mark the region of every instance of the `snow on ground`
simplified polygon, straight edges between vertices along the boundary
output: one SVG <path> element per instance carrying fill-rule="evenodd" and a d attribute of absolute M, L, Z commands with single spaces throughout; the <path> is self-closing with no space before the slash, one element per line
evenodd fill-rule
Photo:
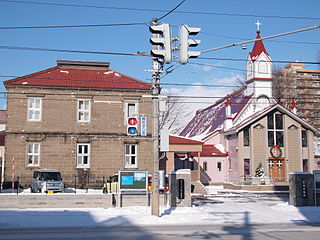
<path fill-rule="evenodd" d="M 104 209 L 100 208 L 90 209 L 0 209 L 0 229 L 7 228 L 51 227 L 72 227 L 109 226 L 120 225 L 124 226 L 133 225 L 156 225 L 161 224 L 165 225 L 176 224 L 240 224 L 245 225 L 249 224 L 288 223 L 320 223 L 320 207 L 296 207 L 289 205 L 287 198 L 271 197 L 263 198 L 258 194 L 251 194 L 249 197 L 238 192 L 231 191 L 223 194 L 213 194 L 209 196 L 204 200 L 195 201 L 192 207 L 180 207 L 176 208 L 164 207 L 160 208 L 161 217 L 151 216 L 151 207 L 134 207 L 114 208 Z M 213 190 L 218 191 L 219 189 Z"/>

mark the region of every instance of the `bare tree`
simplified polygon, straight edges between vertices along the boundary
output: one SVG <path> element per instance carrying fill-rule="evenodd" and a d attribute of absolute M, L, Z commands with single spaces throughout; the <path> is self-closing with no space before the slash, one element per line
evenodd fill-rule
<path fill-rule="evenodd" d="M 188 117 L 191 113 L 190 106 L 184 102 L 185 101 L 181 98 L 173 97 L 172 96 L 168 96 L 166 104 L 166 111 L 162 113 L 160 124 L 160 128 L 161 128 L 165 127 L 169 129 L 169 132 L 173 134 L 177 134 L 181 132 L 181 131 L 185 126 L 187 122 L 185 121 L 191 119 Z"/>
<path fill-rule="evenodd" d="M 273 78 L 272 91 L 273 95 L 281 105 L 282 105 L 288 109 L 290 109 L 291 103 L 293 98 L 296 99 L 297 97 L 296 89 L 297 87 L 297 82 L 293 72 L 289 70 L 283 69 L 282 69 L 278 66 L 274 66 L 273 71 Z"/>

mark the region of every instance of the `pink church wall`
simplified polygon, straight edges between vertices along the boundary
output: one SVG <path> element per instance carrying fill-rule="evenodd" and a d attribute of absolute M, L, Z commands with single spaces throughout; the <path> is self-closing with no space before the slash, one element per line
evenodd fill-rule
<path fill-rule="evenodd" d="M 201 174 L 201 182 L 205 183 L 214 182 L 224 182 L 225 180 L 227 168 L 227 160 L 226 162 L 227 157 L 201 157 L 202 166 L 203 166 L 203 162 L 207 161 L 207 170 L 206 172 L 202 171 Z M 221 164 L 221 169 L 219 172 L 218 166 L 218 162 L 222 163 Z"/>

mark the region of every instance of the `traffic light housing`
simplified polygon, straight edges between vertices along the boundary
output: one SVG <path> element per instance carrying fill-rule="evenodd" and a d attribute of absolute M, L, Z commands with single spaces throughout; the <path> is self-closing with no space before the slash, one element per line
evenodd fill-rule
<path fill-rule="evenodd" d="M 164 24 L 150 26 L 149 28 L 150 32 L 154 35 L 150 38 L 151 45 L 157 46 L 157 49 L 152 49 L 151 51 L 151 55 L 155 57 L 159 57 L 163 59 L 165 64 L 166 63 L 170 63 L 172 61 L 172 57 L 171 36 L 171 29 L 169 24 L 163 23 Z"/>
<path fill-rule="evenodd" d="M 134 136 L 138 135 L 138 122 L 136 117 L 128 117 L 127 122 L 127 135 L 130 136 Z"/>
<path fill-rule="evenodd" d="M 181 64 L 185 64 L 188 63 L 189 58 L 197 58 L 200 54 L 202 52 L 198 51 L 189 51 L 189 46 L 192 47 L 194 47 L 198 45 L 201 41 L 202 40 L 189 39 L 189 35 L 195 35 L 199 33 L 201 29 L 202 28 L 193 28 L 186 25 L 182 25 L 180 28 L 180 62 Z"/>

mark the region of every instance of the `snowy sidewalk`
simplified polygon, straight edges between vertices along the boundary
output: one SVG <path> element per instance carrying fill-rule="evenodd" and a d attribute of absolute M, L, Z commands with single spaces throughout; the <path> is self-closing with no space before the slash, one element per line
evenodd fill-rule
<path fill-rule="evenodd" d="M 100 209 L 4 209 L 0 209 L 0 229 L 17 228 L 44 227 L 69 227 L 112 226 L 133 226 L 160 225 L 180 224 L 184 225 L 221 224 L 235 224 L 246 225 L 250 224 L 313 223 L 320 223 L 320 207 L 296 207 L 289 205 L 286 200 L 278 199 L 260 199 L 258 195 L 257 198 L 235 197 L 233 192 L 228 196 L 212 195 L 205 201 L 195 202 L 193 207 L 187 208 L 161 208 L 161 217 L 151 216 L 151 211 L 150 207 L 135 207 Z"/>

